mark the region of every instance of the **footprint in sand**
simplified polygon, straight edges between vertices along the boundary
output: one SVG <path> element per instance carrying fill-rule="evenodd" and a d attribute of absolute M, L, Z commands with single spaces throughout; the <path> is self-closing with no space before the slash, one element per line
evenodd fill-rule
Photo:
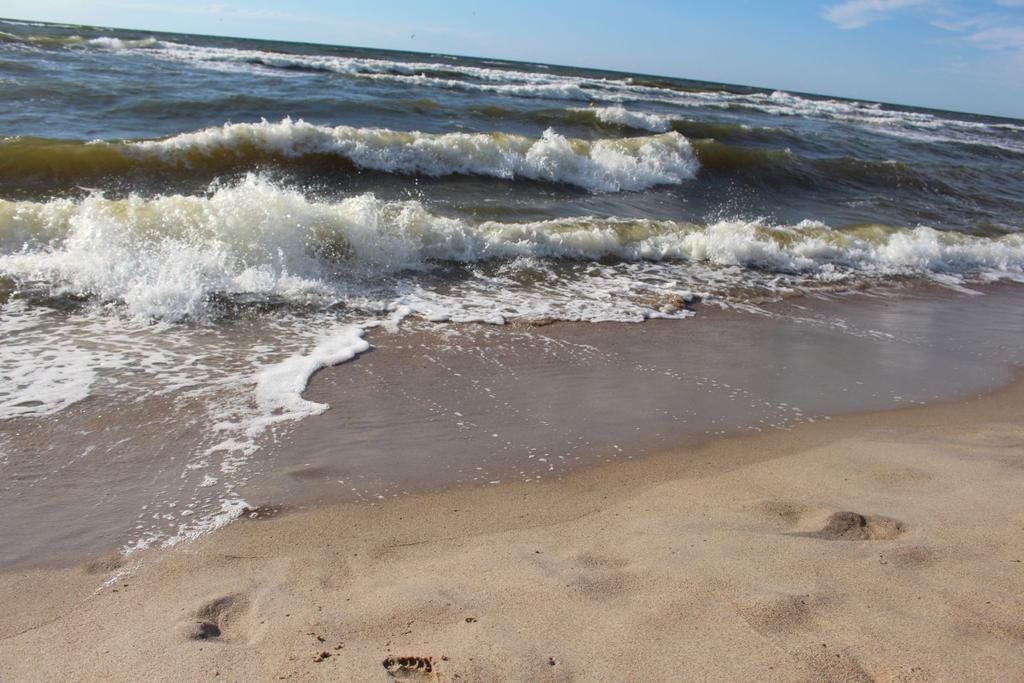
<path fill-rule="evenodd" d="M 218 598 L 207 603 L 194 612 L 193 616 L 182 625 L 181 629 L 184 636 L 192 640 L 205 640 L 218 639 L 229 634 L 232 627 L 245 612 L 248 607 L 248 599 L 242 594 L 232 594 Z"/>
<path fill-rule="evenodd" d="M 763 636 L 770 636 L 805 631 L 812 631 L 818 629 L 818 623 L 815 617 L 827 604 L 827 600 L 821 596 L 808 594 L 776 594 L 756 596 L 751 602 L 739 608 L 739 613 L 752 628 Z"/>
<path fill-rule="evenodd" d="M 429 657 L 398 657 L 390 656 L 383 660 L 383 666 L 391 678 L 399 680 L 432 680 L 434 676 L 433 660 Z"/>
<path fill-rule="evenodd" d="M 243 520 L 254 520 L 261 521 L 270 519 L 290 511 L 289 506 L 279 505 L 265 505 L 267 504 L 253 507 L 247 507 L 243 508 L 241 518 Z"/>
<path fill-rule="evenodd" d="M 789 527 L 795 525 L 810 511 L 809 507 L 798 502 L 781 499 L 766 499 L 758 502 L 750 507 L 750 511 L 774 525 Z"/>
<path fill-rule="evenodd" d="M 827 540 L 850 541 L 879 540 L 888 540 L 896 538 L 904 531 L 904 525 L 898 521 L 884 516 L 867 516 L 854 512 L 844 511 L 831 514 L 822 529 L 813 532 L 798 534 L 803 536 Z"/>

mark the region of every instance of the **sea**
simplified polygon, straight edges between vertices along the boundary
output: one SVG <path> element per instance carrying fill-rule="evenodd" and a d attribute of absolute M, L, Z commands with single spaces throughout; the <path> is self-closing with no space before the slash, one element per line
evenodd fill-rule
<path fill-rule="evenodd" d="M 1024 121 L 685 79 L 459 56 L 0 20 L 0 443 L 0 566 L 30 563 L 58 548 L 139 550 L 185 542 L 257 511 L 261 489 L 274 503 L 331 499 L 329 488 L 370 501 L 410 492 L 418 481 L 485 485 L 555 476 L 573 464 L 672 446 L 687 435 L 780 428 L 847 410 L 936 400 L 1007 380 L 1007 368 L 1023 362 L 1021 299 L 1024 268 Z M 313 374 L 332 366 L 330 387 L 310 395 Z"/>

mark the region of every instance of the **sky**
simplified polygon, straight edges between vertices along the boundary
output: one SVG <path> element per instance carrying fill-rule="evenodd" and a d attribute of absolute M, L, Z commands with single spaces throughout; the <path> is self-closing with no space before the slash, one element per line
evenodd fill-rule
<path fill-rule="evenodd" d="M 0 17 L 163 31 L 248 37 L 445 53 L 591 67 L 816 93 L 980 113 L 1024 117 L 1024 0 L 718 0 L 714 3 L 695 0 L 519 0 L 515 2 L 382 0 L 366 1 L 322 0 L 228 0 L 213 3 L 201 0 L 0 0 Z"/>

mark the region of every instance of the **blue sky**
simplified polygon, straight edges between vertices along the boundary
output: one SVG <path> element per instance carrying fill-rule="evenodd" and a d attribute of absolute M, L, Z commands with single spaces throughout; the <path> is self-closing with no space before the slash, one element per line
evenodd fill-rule
<path fill-rule="evenodd" d="M 201 0 L 0 0 L 0 16 L 143 29 L 267 38 L 448 53 L 596 67 L 828 94 L 969 111 L 1024 117 L 1024 0 L 791 0 L 772 2 L 749 0 L 690 1 L 522 0 L 512 3 L 453 0 L 446 2 L 383 0 L 352 2 L 321 0 L 227 0 L 213 3 Z"/>

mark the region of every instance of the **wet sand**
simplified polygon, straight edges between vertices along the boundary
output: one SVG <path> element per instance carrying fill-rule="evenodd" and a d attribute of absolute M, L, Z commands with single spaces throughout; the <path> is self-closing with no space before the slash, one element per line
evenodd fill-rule
<path fill-rule="evenodd" d="M 115 561 L 6 573 L 0 579 L 0 678 L 7 680 L 389 680 L 672 680 L 701 678 L 775 680 L 1012 680 L 1024 677 L 1024 503 L 1024 377 L 1006 389 L 965 401 L 854 415 L 662 453 L 632 462 L 610 462 L 539 482 L 473 486 L 373 503 L 343 503 L 294 512 L 266 513 L 174 550 L 137 555 L 135 571 L 97 589 L 112 572 Z"/>

